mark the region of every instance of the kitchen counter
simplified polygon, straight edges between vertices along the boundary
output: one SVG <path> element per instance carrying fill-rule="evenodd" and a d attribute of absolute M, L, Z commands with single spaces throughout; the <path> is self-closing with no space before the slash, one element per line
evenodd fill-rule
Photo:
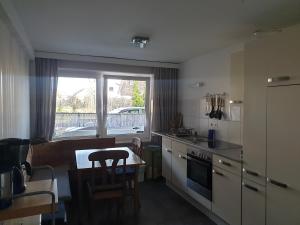
<path fill-rule="evenodd" d="M 213 144 L 213 146 L 209 144 L 207 138 L 203 137 L 197 137 L 196 139 L 191 136 L 185 137 L 178 137 L 174 135 L 170 134 L 166 132 L 161 132 L 157 131 L 159 132 L 152 132 L 152 134 L 168 138 L 188 145 L 192 147 L 197 148 L 208 151 L 216 155 L 220 155 L 221 156 L 238 162 L 242 162 L 242 147 L 243 146 L 239 145 L 218 140 L 216 140 Z"/>

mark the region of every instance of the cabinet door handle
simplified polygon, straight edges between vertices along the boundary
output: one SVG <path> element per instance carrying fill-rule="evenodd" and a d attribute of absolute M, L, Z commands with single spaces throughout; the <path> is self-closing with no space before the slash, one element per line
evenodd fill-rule
<path fill-rule="evenodd" d="M 290 77 L 288 76 L 280 76 L 278 77 L 269 77 L 267 80 L 268 83 L 279 82 L 286 81 L 290 80 Z"/>
<path fill-rule="evenodd" d="M 227 166 L 230 167 L 232 166 L 232 164 L 228 162 L 224 161 L 220 159 L 219 159 L 218 163 L 219 161 L 219 163 Z"/>
<path fill-rule="evenodd" d="M 179 158 L 186 160 L 187 160 L 187 156 L 179 154 L 179 156 L 178 154 Z"/>
<path fill-rule="evenodd" d="M 253 171 L 248 170 L 244 168 L 243 167 L 243 172 L 244 172 L 250 175 L 257 177 L 259 176 L 259 174 Z"/>
<path fill-rule="evenodd" d="M 172 150 L 166 148 L 165 150 L 169 153 L 172 153 Z"/>
<path fill-rule="evenodd" d="M 257 192 L 260 191 L 256 188 L 250 185 L 243 182 L 242 185 L 248 189 L 253 191 Z"/>
<path fill-rule="evenodd" d="M 276 181 L 270 178 L 267 178 L 267 182 L 282 188 L 288 188 L 288 185 L 284 183 Z"/>
<path fill-rule="evenodd" d="M 220 176 L 224 176 L 224 174 L 213 169 L 212 173 L 213 172 L 215 174 L 219 175 Z"/>

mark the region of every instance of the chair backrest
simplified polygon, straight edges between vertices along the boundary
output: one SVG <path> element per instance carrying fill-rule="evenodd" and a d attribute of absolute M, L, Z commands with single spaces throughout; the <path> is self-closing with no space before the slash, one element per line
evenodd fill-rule
<path fill-rule="evenodd" d="M 116 179 L 117 175 L 118 177 L 121 181 L 121 182 L 125 180 L 126 168 L 126 160 L 129 156 L 129 152 L 122 150 L 106 150 L 102 151 L 99 151 L 91 153 L 88 157 L 89 161 L 92 161 L 92 188 L 96 187 L 95 186 L 95 183 L 96 171 L 101 171 L 101 178 L 102 184 L 116 184 Z M 100 166 L 100 168 L 96 168 L 95 166 L 95 162 L 99 162 Z M 123 161 L 120 165 L 119 161 L 121 160 Z"/>
<path fill-rule="evenodd" d="M 132 148 L 133 152 L 139 156 L 141 159 L 143 155 L 143 147 L 141 139 L 137 137 L 134 137 L 132 140 Z"/>

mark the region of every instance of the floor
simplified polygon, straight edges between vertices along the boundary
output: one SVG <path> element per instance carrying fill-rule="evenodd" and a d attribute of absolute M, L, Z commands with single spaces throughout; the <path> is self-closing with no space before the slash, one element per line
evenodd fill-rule
<path fill-rule="evenodd" d="M 99 207 L 99 214 L 97 214 L 98 220 L 95 224 L 108 224 L 137 225 L 216 225 L 211 220 L 195 208 L 176 193 L 165 185 L 163 181 L 148 181 L 141 184 L 140 188 L 141 204 L 142 206 L 138 215 L 134 216 L 132 208 L 132 204 L 128 201 L 125 208 L 126 213 L 123 217 L 121 222 L 116 220 L 116 214 L 113 213 L 109 216 L 105 209 Z M 90 224 L 87 214 L 87 212 L 84 221 L 86 221 L 86 225 Z"/>

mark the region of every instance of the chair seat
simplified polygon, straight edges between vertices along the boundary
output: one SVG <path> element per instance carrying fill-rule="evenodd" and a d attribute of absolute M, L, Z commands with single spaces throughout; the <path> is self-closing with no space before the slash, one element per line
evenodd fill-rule
<path fill-rule="evenodd" d="M 134 174 L 136 173 L 136 169 L 133 167 L 126 167 L 125 171 L 127 175 Z M 116 168 L 116 174 L 123 174 L 123 169 L 121 168 Z"/>
<path fill-rule="evenodd" d="M 122 198 L 124 195 L 124 191 L 122 190 L 106 190 L 108 191 L 94 192 L 91 197 L 95 200 L 106 199 Z"/>
<path fill-rule="evenodd" d="M 98 185 L 93 188 L 93 192 L 103 191 L 118 190 L 118 189 L 122 190 L 124 188 L 123 184 L 111 184 L 113 185 L 108 184 L 106 185 Z"/>

